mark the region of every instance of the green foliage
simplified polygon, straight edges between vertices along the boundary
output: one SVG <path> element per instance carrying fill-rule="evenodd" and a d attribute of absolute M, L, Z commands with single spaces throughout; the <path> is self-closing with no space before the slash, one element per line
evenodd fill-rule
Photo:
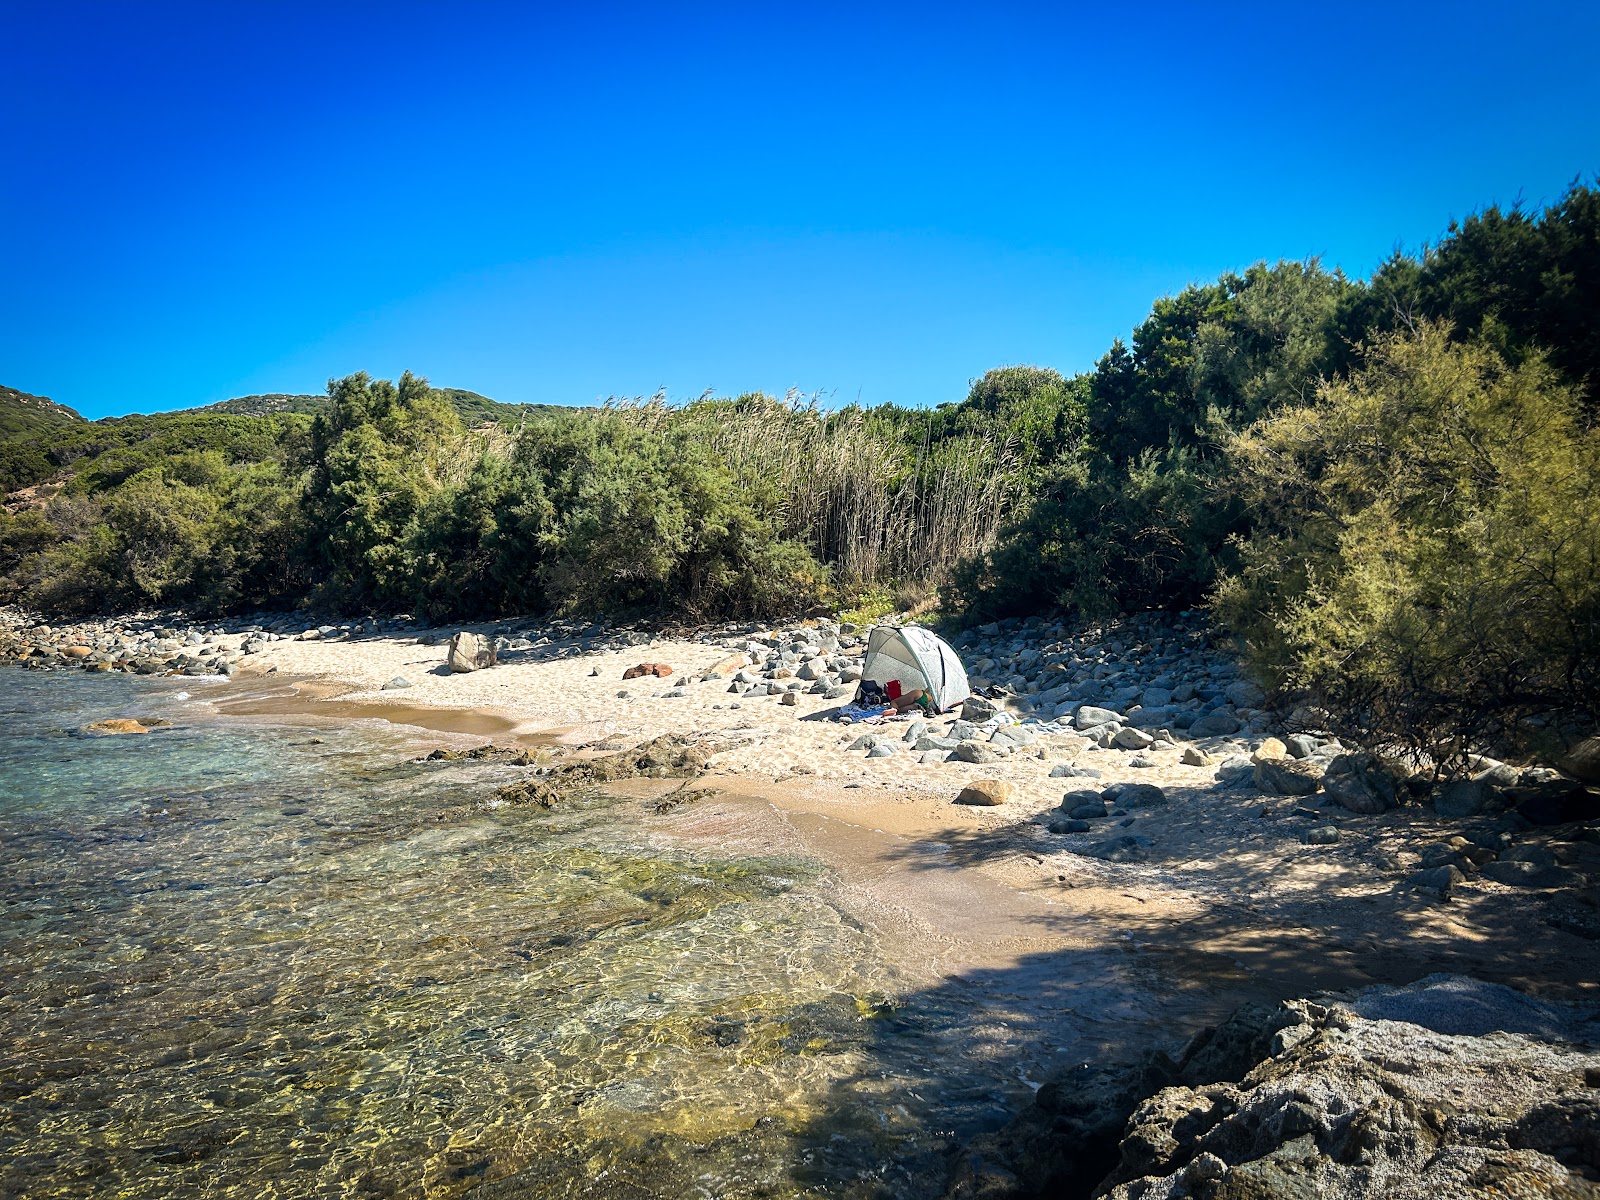
<path fill-rule="evenodd" d="M 1194 604 L 1201 600 L 1230 556 L 1230 538 L 1244 527 L 1241 506 L 1218 485 L 1229 473 L 1225 445 L 1232 432 L 1270 408 L 1305 395 L 1330 356 L 1330 333 L 1340 297 L 1351 285 L 1310 263 L 1279 262 L 1162 299 L 1134 333 L 1132 350 L 1118 340 L 1082 386 L 1087 438 L 1060 438 L 1032 481 L 1030 500 L 1013 513 L 992 549 L 956 567 L 946 601 L 982 615 L 1010 615 L 1058 605 L 1090 612 Z"/>
<path fill-rule="evenodd" d="M 1280 686 L 1310 689 L 1342 725 L 1450 756 L 1485 742 L 1526 743 L 1532 716 L 1595 719 L 1600 713 L 1600 433 L 1584 421 L 1576 395 L 1539 354 L 1511 367 L 1487 345 L 1452 343 L 1448 326 L 1424 323 L 1415 333 L 1382 335 L 1369 346 L 1362 366 L 1346 381 L 1325 383 L 1314 402 L 1268 416 L 1233 443 L 1238 488 L 1253 518 L 1239 570 L 1218 589 L 1218 611 L 1240 631 L 1256 666 Z"/>
<path fill-rule="evenodd" d="M 305 497 L 308 557 L 321 571 L 323 595 L 344 603 L 404 605 L 412 598 L 411 561 L 406 549 L 423 508 L 445 483 L 446 456 L 462 429 L 453 409 L 432 391 L 425 380 L 405 372 L 397 384 L 358 373 L 329 383 L 330 406 L 313 421 L 307 463 L 309 471 Z"/>
<path fill-rule="evenodd" d="M 540 579 L 551 601 L 564 608 L 587 611 L 626 608 L 675 609 L 699 618 L 801 611 L 817 602 L 827 574 L 805 547 L 780 535 L 778 494 L 772 487 L 741 480 L 716 457 L 690 421 L 653 430 L 617 411 L 591 417 L 553 421 L 529 428 L 518 443 L 518 462 L 542 479 L 548 514 L 541 541 Z"/>

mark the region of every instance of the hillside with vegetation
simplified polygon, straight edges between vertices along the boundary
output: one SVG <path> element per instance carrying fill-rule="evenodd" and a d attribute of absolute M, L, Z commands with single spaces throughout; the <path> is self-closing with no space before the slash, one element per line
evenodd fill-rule
<path fill-rule="evenodd" d="M 313 415 L 326 411 L 330 397 L 325 394 L 260 394 L 234 398 L 184 412 L 217 413 L 242 416 L 269 416 L 285 414 Z M 471 427 L 489 423 L 515 424 L 538 412 L 554 410 L 555 406 L 505 404 L 465 389 L 435 388 L 435 392 L 451 405 L 465 426 Z"/>
<path fill-rule="evenodd" d="M 13 388 L 0 386 L 0 441 L 36 438 L 56 429 L 82 421 L 82 417 L 74 410 L 45 397 L 33 395 Z"/>
<path fill-rule="evenodd" d="M 1600 191 L 1577 184 L 1544 211 L 1488 208 L 1417 254 L 1394 253 L 1365 281 L 1307 262 L 1262 263 L 1157 300 L 1147 318 L 1082 375 L 1018 365 L 988 371 L 958 404 L 828 410 L 803 398 L 749 394 L 670 405 L 658 398 L 579 409 L 507 406 L 406 375 L 391 383 L 359 373 L 331 383 L 327 397 L 266 397 L 282 411 L 208 411 L 57 426 L 7 437 L 0 460 L 10 482 L 71 477 L 49 508 L 0 520 L 0 569 L 9 598 L 64 613 L 166 604 L 208 611 L 287 603 L 458 616 L 537 612 L 650 612 L 697 620 L 798 613 L 826 606 L 940 603 L 948 613 L 986 619 L 1055 610 L 1084 614 L 1211 605 L 1236 633 L 1264 682 L 1317 695 L 1340 721 L 1427 738 L 1526 740 L 1600 713 L 1600 341 Z"/>

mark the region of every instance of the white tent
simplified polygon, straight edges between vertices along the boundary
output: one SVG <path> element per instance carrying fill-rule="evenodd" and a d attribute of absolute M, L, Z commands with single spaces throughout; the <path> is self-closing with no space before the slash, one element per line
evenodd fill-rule
<path fill-rule="evenodd" d="M 921 688 L 928 691 L 938 711 L 943 711 L 960 703 L 970 695 L 970 687 L 965 669 L 956 653 L 948 644 L 925 628 L 878 626 L 870 631 L 864 662 L 863 679 L 883 684 L 896 679 L 904 692 Z"/>

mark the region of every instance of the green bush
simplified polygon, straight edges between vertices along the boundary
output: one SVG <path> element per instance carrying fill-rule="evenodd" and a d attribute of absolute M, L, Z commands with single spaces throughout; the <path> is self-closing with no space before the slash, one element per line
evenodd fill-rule
<path fill-rule="evenodd" d="M 1537 734 L 1528 719 L 1593 722 L 1600 711 L 1600 433 L 1584 422 L 1576 393 L 1536 354 L 1511 367 L 1492 348 L 1453 342 L 1448 326 L 1424 323 L 1417 331 L 1379 337 L 1349 380 L 1322 385 L 1314 402 L 1268 417 L 1236 440 L 1231 451 L 1240 492 L 1254 525 L 1242 542 L 1240 567 L 1217 590 L 1217 611 L 1238 630 L 1252 663 L 1279 687 L 1306 689 L 1328 709 L 1340 729 L 1406 743 L 1447 759 L 1481 743 L 1521 746 Z"/>

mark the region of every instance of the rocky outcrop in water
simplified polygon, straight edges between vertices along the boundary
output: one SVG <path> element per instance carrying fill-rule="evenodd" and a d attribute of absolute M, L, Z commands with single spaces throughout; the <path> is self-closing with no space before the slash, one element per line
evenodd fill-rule
<path fill-rule="evenodd" d="M 565 796 L 583 788 L 628 778 L 693 779 L 702 773 L 710 757 L 730 747 L 728 742 L 687 738 L 679 735 L 664 735 L 631 749 L 588 760 L 563 764 L 546 773 L 499 789 L 495 796 L 500 802 L 516 805 L 533 804 L 549 809 Z"/>
<path fill-rule="evenodd" d="M 968 1150 L 952 1175 L 949 1197 L 1099 1196 L 1114 1200 L 1451 1200 L 1490 1196 L 1572 1200 L 1600 1197 L 1600 1006 L 1542 1003 L 1505 987 L 1459 976 L 1439 975 L 1402 988 L 1374 987 L 1352 995 L 1290 1001 L 1274 1010 L 1248 1005 L 1220 1028 L 1196 1039 L 1176 1061 L 1160 1055 L 1120 1068 L 1087 1066 L 1040 1089 L 1034 1110 Z"/>

